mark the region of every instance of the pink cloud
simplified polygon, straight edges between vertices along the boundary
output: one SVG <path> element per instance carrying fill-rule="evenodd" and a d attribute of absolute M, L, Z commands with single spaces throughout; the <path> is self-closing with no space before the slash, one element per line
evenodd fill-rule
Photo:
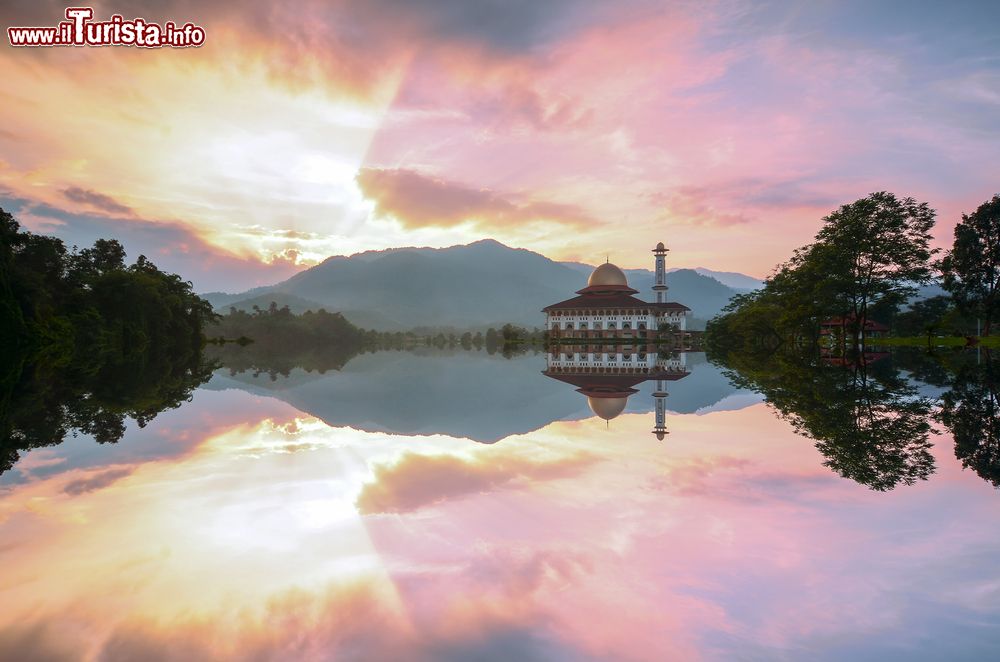
<path fill-rule="evenodd" d="M 478 189 L 455 182 L 425 175 L 412 170 L 363 168 L 356 178 L 365 196 L 375 202 L 377 215 L 396 219 L 406 227 L 415 228 L 430 226 L 447 227 L 469 222 L 484 230 L 500 229 L 537 222 L 548 221 L 574 226 L 596 223 L 578 206 L 548 202 L 518 202 L 488 189 Z"/>
<path fill-rule="evenodd" d="M 487 492 L 516 481 L 523 482 L 542 481 L 568 477 L 578 474 L 595 460 L 587 454 L 580 454 L 553 461 L 536 461 L 515 457 L 504 458 L 476 457 L 466 459 L 449 455 L 426 455 L 408 452 L 393 464 L 375 466 L 373 481 L 365 484 L 357 500 L 358 511 L 363 514 L 392 513 L 406 513 L 452 499 Z"/>

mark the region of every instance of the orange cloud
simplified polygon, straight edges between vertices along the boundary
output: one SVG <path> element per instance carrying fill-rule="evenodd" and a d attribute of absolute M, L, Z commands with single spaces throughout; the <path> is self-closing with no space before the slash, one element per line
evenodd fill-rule
<path fill-rule="evenodd" d="M 450 227 L 469 222 L 483 229 L 499 229 L 539 222 L 551 222 L 573 226 L 592 225 L 598 223 L 579 206 L 550 202 L 519 202 L 488 189 L 472 187 L 452 181 L 425 175 L 413 170 L 399 169 L 361 168 L 356 178 L 363 194 L 375 203 L 375 213 L 384 218 L 394 218 L 407 228 L 417 228 L 429 226 Z"/>
<path fill-rule="evenodd" d="M 84 478 L 76 479 L 69 482 L 63 487 L 63 493 L 73 496 L 76 496 L 101 489 L 108 486 L 132 473 L 133 469 L 129 468 L 122 468 L 120 469 L 111 469 L 99 472 Z"/>
<path fill-rule="evenodd" d="M 376 465 L 374 481 L 365 484 L 356 502 L 359 512 L 365 514 L 410 512 L 451 499 L 489 491 L 515 481 L 551 480 L 576 475 L 594 462 L 596 458 L 587 454 L 577 454 L 558 460 L 538 462 L 516 457 L 495 457 L 491 454 L 482 454 L 469 459 L 448 455 L 426 455 L 408 452 L 395 463 Z"/>
<path fill-rule="evenodd" d="M 113 215 L 119 215 L 130 216 L 134 215 L 134 211 L 129 207 L 122 204 L 110 196 L 105 195 L 88 189 L 73 186 L 63 189 L 61 192 L 64 198 L 70 201 L 83 205 L 99 212 L 104 212 Z"/>

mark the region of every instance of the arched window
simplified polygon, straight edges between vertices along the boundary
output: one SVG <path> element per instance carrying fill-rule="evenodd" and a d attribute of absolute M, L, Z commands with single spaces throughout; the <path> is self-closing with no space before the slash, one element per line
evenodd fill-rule
<path fill-rule="evenodd" d="M 631 323 L 627 321 L 622 323 L 622 329 L 624 330 L 631 330 Z"/>
<path fill-rule="evenodd" d="M 608 322 L 607 327 L 608 330 L 614 330 L 617 328 L 615 322 Z"/>

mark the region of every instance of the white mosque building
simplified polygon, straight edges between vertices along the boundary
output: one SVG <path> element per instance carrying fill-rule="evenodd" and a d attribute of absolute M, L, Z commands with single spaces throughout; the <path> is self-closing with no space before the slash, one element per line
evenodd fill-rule
<path fill-rule="evenodd" d="M 666 301 L 665 257 L 668 250 L 661 241 L 653 251 L 655 258 L 655 302 L 646 302 L 633 296 L 639 292 L 629 286 L 624 272 L 613 264 L 608 263 L 598 266 L 589 277 L 587 286 L 576 292 L 578 296 L 545 307 L 547 331 L 552 339 L 565 338 L 619 338 L 625 340 L 654 339 L 661 331 L 674 330 L 685 332 L 689 308 L 679 303 Z"/>

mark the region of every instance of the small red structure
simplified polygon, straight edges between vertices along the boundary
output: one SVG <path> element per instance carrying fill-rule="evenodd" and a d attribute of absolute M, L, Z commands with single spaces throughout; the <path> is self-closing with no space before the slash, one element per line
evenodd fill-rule
<path fill-rule="evenodd" d="M 820 334 L 823 336 L 828 336 L 834 334 L 845 336 L 855 325 L 856 318 L 852 315 L 831 318 L 822 322 Z M 890 331 L 889 327 L 876 321 L 863 318 L 857 334 L 860 339 L 862 329 L 866 338 L 877 338 L 882 337 Z"/>

